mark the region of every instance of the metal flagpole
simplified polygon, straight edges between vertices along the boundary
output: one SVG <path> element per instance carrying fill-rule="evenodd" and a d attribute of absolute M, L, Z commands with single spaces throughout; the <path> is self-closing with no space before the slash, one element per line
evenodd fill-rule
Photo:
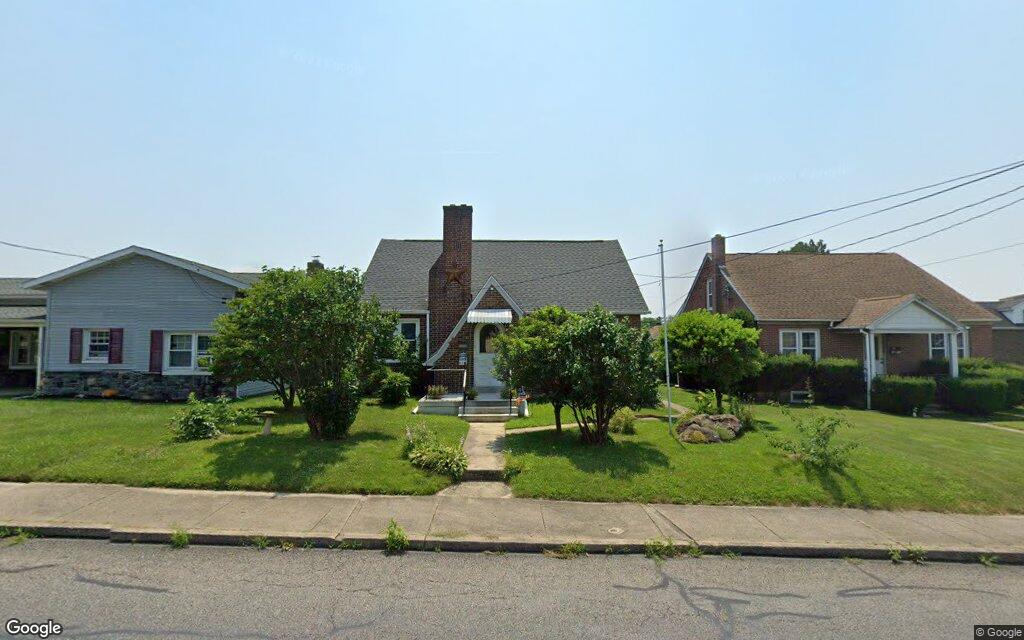
<path fill-rule="evenodd" d="M 665 364 L 665 376 L 667 388 L 667 412 L 669 424 L 671 428 L 673 419 L 672 410 L 671 379 L 670 375 L 669 354 L 667 327 L 667 318 L 666 285 L 664 265 L 664 251 L 663 240 L 659 240 L 660 271 L 661 281 L 662 303 L 661 331 L 663 340 Z"/>

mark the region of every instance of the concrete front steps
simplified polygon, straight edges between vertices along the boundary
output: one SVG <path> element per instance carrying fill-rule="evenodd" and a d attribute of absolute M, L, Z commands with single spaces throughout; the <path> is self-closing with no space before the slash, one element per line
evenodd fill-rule
<path fill-rule="evenodd" d="M 465 410 L 459 410 L 459 417 L 471 423 L 503 423 L 518 416 L 518 408 L 514 404 L 510 412 L 508 399 L 478 399 L 476 400 L 467 400 Z"/>

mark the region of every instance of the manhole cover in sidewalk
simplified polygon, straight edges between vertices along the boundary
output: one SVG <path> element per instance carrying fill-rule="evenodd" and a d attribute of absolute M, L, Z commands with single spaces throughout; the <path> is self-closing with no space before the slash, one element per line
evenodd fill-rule
<path fill-rule="evenodd" d="M 608 533 L 613 534 L 619 534 L 623 533 L 623 528 L 613 527 L 609 529 L 608 528 Z"/>

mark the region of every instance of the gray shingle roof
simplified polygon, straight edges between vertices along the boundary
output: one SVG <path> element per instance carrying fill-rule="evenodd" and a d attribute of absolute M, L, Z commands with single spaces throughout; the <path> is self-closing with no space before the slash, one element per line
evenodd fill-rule
<path fill-rule="evenodd" d="M 1004 300 L 994 301 L 980 301 L 976 303 L 991 311 L 1000 320 L 994 325 L 998 327 L 1015 327 L 1017 325 L 1010 321 L 1003 311 L 1013 305 L 1007 305 L 1004 298 Z"/>
<path fill-rule="evenodd" d="M 32 279 L 30 278 L 17 278 L 5 277 L 0 279 L 0 299 L 7 300 L 41 300 L 45 301 L 46 296 L 45 292 L 23 288 L 22 284 Z"/>
<path fill-rule="evenodd" d="M 46 306 L 20 306 L 14 305 L 10 306 L 4 305 L 0 305 L 0 320 L 41 320 L 45 319 L 46 313 Z"/>
<path fill-rule="evenodd" d="M 560 305 L 571 311 L 583 311 L 597 304 L 618 314 L 643 314 L 649 311 L 618 241 L 561 241 L 473 240 L 471 289 L 477 293 L 490 275 L 494 277 L 526 312 L 548 305 Z M 366 293 L 377 297 L 385 308 L 403 310 L 425 310 L 427 305 L 429 269 L 441 252 L 441 240 L 401 240 L 383 239 L 379 244 L 366 272 Z M 555 275 L 578 269 L 584 269 L 575 273 Z"/>

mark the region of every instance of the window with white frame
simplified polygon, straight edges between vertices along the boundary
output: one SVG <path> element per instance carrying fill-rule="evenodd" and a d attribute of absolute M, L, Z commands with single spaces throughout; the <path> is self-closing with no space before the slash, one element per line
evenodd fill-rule
<path fill-rule="evenodd" d="M 417 353 L 419 349 L 419 320 L 400 320 L 396 331 L 408 344 L 408 348 L 411 353 Z"/>
<path fill-rule="evenodd" d="M 83 333 L 83 337 L 84 351 L 82 361 L 89 363 L 109 363 L 110 337 L 110 333 L 109 329 L 86 329 Z"/>
<path fill-rule="evenodd" d="M 32 330 L 12 330 L 10 333 L 10 346 L 9 369 L 35 369 L 38 357 L 38 331 Z"/>
<path fill-rule="evenodd" d="M 930 359 L 947 359 L 951 356 L 947 343 L 946 334 L 938 333 L 933 333 L 928 335 L 929 355 Z M 963 358 L 967 357 L 966 341 L 964 333 L 959 333 L 956 340 L 958 357 Z"/>
<path fill-rule="evenodd" d="M 194 372 L 205 373 L 209 366 L 211 334 L 200 332 L 168 332 L 165 342 L 165 350 L 164 367 L 167 372 Z"/>
<path fill-rule="evenodd" d="M 706 308 L 709 312 L 714 310 L 714 290 L 713 279 L 709 278 L 706 283 Z"/>
<path fill-rule="evenodd" d="M 819 334 L 818 330 L 780 330 L 780 353 L 784 355 L 795 354 L 805 354 L 816 360 L 819 358 Z"/>

